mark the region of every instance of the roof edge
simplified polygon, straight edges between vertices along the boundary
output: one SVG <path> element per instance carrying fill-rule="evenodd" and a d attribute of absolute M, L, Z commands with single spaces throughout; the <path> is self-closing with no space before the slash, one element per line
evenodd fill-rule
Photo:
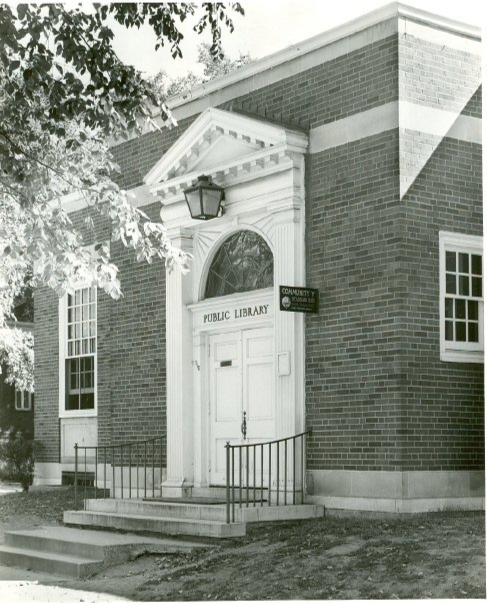
<path fill-rule="evenodd" d="M 190 93 L 186 92 L 168 99 L 166 104 L 171 110 L 233 84 L 306 54 L 370 27 L 394 18 L 402 18 L 429 25 L 443 30 L 470 38 L 481 40 L 481 28 L 473 26 L 397 2 L 393 2 L 324 32 L 257 60 L 230 73 L 216 78 L 193 89 Z"/>

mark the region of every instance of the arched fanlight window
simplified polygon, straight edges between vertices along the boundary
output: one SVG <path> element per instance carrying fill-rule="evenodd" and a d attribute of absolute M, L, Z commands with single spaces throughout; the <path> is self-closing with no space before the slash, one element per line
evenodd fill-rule
<path fill-rule="evenodd" d="M 206 285 L 205 298 L 211 298 L 266 288 L 273 286 L 273 257 L 272 252 L 263 238 L 254 232 L 247 230 L 242 230 L 232 235 L 222 243 L 211 264 Z"/>

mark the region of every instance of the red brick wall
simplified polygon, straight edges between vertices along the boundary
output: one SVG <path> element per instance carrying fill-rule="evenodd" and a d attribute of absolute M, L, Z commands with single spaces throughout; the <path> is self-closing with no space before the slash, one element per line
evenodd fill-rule
<path fill-rule="evenodd" d="M 402 382 L 404 401 L 398 438 L 402 446 L 401 464 L 403 468 L 458 470 L 484 468 L 484 443 L 483 364 L 441 362 L 439 347 L 439 230 L 482 236 L 481 145 L 445 138 L 439 145 L 402 200 L 404 207 L 404 279 L 407 284 L 404 293 L 404 306 L 407 317 L 406 330 L 403 337 Z"/>
<path fill-rule="evenodd" d="M 162 261 L 156 260 L 151 264 L 137 262 L 134 254 L 119 244 L 112 244 L 112 257 L 120 270 L 123 299 L 109 302 L 111 327 L 107 336 L 106 347 L 110 359 L 106 366 L 106 378 L 110 385 L 106 389 L 107 401 L 103 407 L 107 409 L 109 396 L 110 413 L 100 410 L 99 414 L 101 442 L 108 441 L 115 443 L 165 435 L 166 431 L 165 289 L 165 267 Z M 149 215 L 158 213 L 159 208 L 158 204 L 143 209 Z M 101 347 L 98 355 L 103 364 L 106 355 Z M 109 436 L 109 424 L 113 432 Z"/>
<path fill-rule="evenodd" d="M 137 263 L 134 254 L 119 243 L 111 243 L 111 256 L 120 270 L 123 296 L 120 300 L 113 300 L 102 291 L 98 291 L 97 351 L 98 373 L 97 393 L 98 407 L 98 441 L 100 445 L 114 444 L 129 440 L 144 439 L 165 434 L 166 427 L 165 408 L 166 395 L 165 376 L 165 271 L 164 262 L 155 260 L 153 264 Z M 41 290 L 36 293 L 36 380 L 38 401 L 36 413 L 36 438 L 45 442 L 37 460 L 45 462 L 59 462 L 59 397 L 58 370 L 59 364 L 58 297 L 50 291 Z M 110 240 L 108 225 L 101 220 L 95 220 L 97 240 Z M 75 224 L 83 230 L 85 213 L 85 209 L 71 216 Z M 157 204 L 143 210 L 155 218 L 160 208 Z M 88 235 L 85 242 L 91 243 L 94 239 Z"/>
<path fill-rule="evenodd" d="M 320 289 L 320 314 L 306 316 L 306 423 L 314 431 L 308 450 L 308 469 L 389 469 L 397 463 L 399 452 L 396 445 L 401 403 L 401 338 L 398 330 L 402 325 L 401 307 L 404 287 L 399 242 L 401 238 L 399 184 L 398 132 L 391 131 L 310 156 L 307 165 L 306 239 L 307 259 L 307 286 Z"/>
<path fill-rule="evenodd" d="M 35 385 L 36 389 L 35 402 L 35 414 L 34 423 L 35 437 L 41 444 L 36 460 L 43 462 L 59 462 L 60 449 L 59 428 L 59 348 L 58 297 L 53 291 L 44 288 L 36 291 L 34 296 L 35 310 L 34 336 L 35 340 Z"/>

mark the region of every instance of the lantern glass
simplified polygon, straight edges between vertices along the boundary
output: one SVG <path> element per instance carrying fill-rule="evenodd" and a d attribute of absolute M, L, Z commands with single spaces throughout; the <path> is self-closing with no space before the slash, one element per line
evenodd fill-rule
<path fill-rule="evenodd" d="M 213 184 L 208 176 L 200 176 L 196 185 L 184 191 L 185 196 L 192 218 L 202 220 L 209 220 L 218 217 L 220 211 L 221 203 L 224 197 L 224 192 L 223 188 Z"/>
<path fill-rule="evenodd" d="M 200 199 L 200 188 L 192 189 L 185 192 L 186 199 L 192 218 L 197 219 L 201 219 L 202 212 L 203 214 Z"/>
<path fill-rule="evenodd" d="M 202 213 L 208 216 L 217 217 L 221 201 L 222 191 L 218 189 L 213 189 L 201 188 L 202 200 L 202 205 L 203 211 Z"/>

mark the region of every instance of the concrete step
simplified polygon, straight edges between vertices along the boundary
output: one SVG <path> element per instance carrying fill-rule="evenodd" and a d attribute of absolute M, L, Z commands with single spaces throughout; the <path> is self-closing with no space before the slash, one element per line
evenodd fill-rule
<path fill-rule="evenodd" d="M 245 524 L 241 523 L 227 524 L 221 521 L 209 520 L 176 518 L 122 513 L 115 513 L 95 511 L 65 511 L 64 516 L 64 523 L 71 525 L 81 525 L 130 531 L 178 535 L 190 535 L 214 538 L 227 538 L 245 535 Z"/>
<path fill-rule="evenodd" d="M 226 506 L 223 504 L 188 504 L 175 501 L 165 502 L 130 499 L 90 499 L 86 501 L 86 511 L 121 514 L 136 515 L 147 517 L 216 521 L 222 522 L 226 522 Z"/>
<path fill-rule="evenodd" d="M 5 545 L 9 547 L 31 551 L 40 551 L 46 553 L 53 553 L 63 555 L 69 555 L 76 549 L 77 556 L 87 559 L 103 561 L 104 557 L 104 544 L 100 542 L 86 541 L 80 542 L 79 529 L 69 529 L 68 533 L 62 534 L 55 538 L 49 530 L 40 529 L 36 530 L 11 531 L 5 533 Z"/>
<path fill-rule="evenodd" d="M 145 517 L 205 520 L 209 521 L 226 522 L 226 504 L 189 504 L 175 500 L 170 502 L 162 501 L 127 499 L 92 499 L 86 501 L 86 511 L 99 512 L 111 514 L 118 514 L 139 515 Z M 264 504 L 249 502 L 248 507 L 244 501 L 241 508 L 236 501 L 234 513 L 236 522 L 247 523 L 263 521 L 275 521 L 304 519 L 324 516 L 324 506 L 311 504 L 271 506 Z"/>
<path fill-rule="evenodd" d="M 49 526 L 28 530 L 9 531 L 5 533 L 5 546 L 0 547 L 0 564 L 76 578 L 83 578 L 99 571 L 103 568 L 119 564 L 132 559 L 146 552 L 161 553 L 183 552 L 207 546 L 204 544 L 170 538 L 156 538 L 132 534 L 123 534 L 58 526 Z"/>
<path fill-rule="evenodd" d="M 86 577 L 91 575 L 102 569 L 104 565 L 103 560 L 89 560 L 87 558 L 64 554 L 58 554 L 51 552 L 44 552 L 36 550 L 31 551 L 21 548 L 12 547 L 5 545 L 0 547 L 0 563 L 6 565 L 33 571 L 37 571 L 64 576 L 77 579 Z"/>

